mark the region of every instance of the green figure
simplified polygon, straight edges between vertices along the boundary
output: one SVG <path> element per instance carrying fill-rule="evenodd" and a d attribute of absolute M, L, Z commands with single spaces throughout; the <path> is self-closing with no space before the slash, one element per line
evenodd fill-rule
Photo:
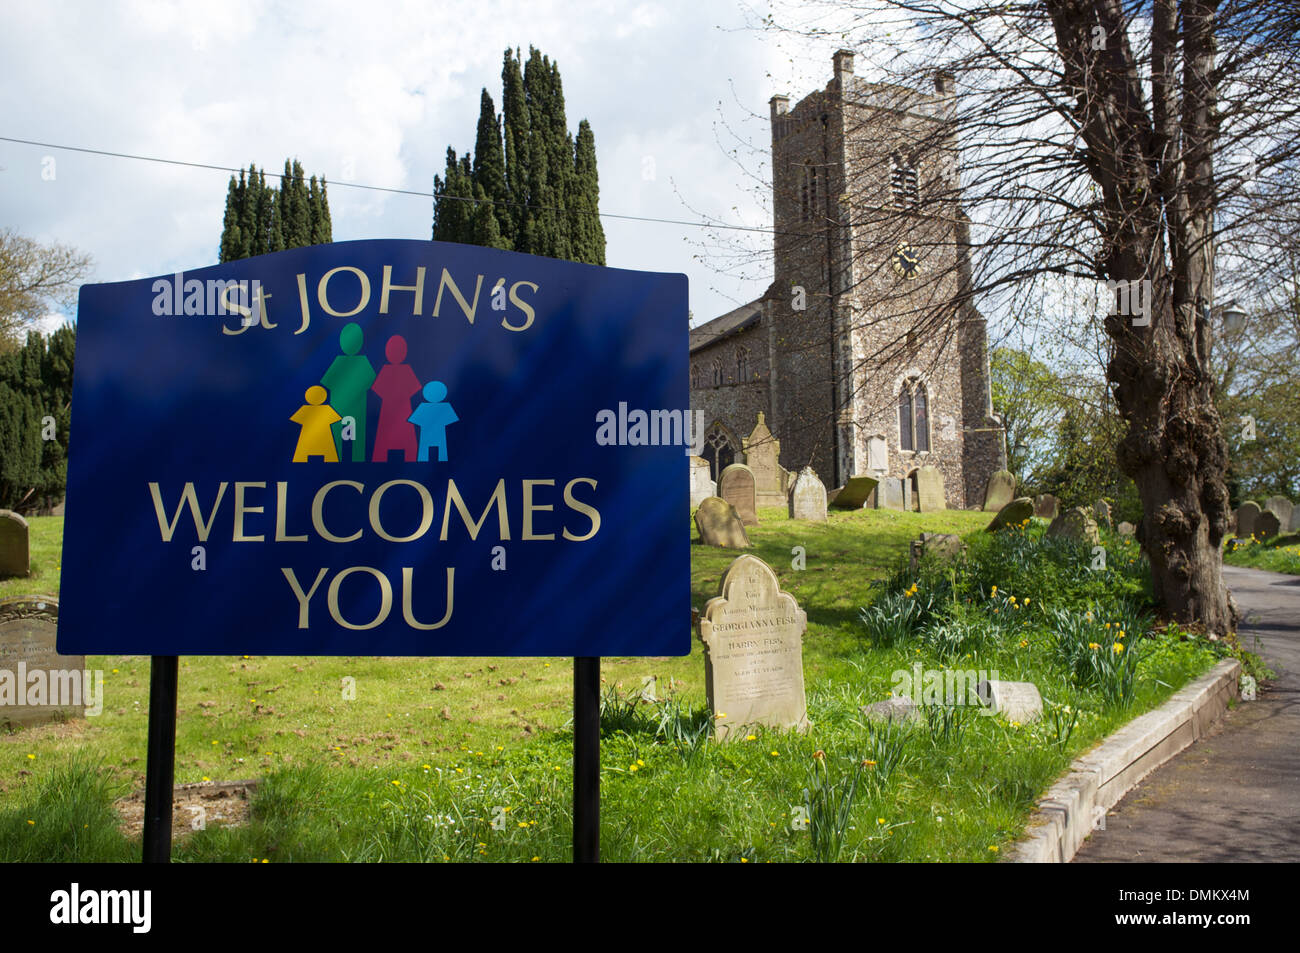
<path fill-rule="evenodd" d="M 376 375 L 370 361 L 359 353 L 363 343 L 363 333 L 359 324 L 353 322 L 346 325 L 340 332 L 340 344 L 343 354 L 335 358 L 320 382 L 329 390 L 331 407 L 343 418 L 351 418 L 354 422 L 354 437 L 351 441 L 352 462 L 363 462 L 366 458 L 367 395 Z M 339 459 L 343 461 L 343 430 L 346 423 L 341 419 L 331 426 Z"/>

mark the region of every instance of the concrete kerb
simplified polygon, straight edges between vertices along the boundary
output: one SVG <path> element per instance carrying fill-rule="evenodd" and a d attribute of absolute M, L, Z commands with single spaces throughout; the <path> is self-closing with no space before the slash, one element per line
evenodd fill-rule
<path fill-rule="evenodd" d="M 1099 747 L 1076 760 L 1066 776 L 1047 792 L 1029 823 L 1025 836 L 1003 857 L 1006 863 L 1068 863 L 1094 828 L 1095 820 L 1116 804 L 1143 777 L 1202 737 L 1225 712 L 1230 699 L 1237 697 L 1241 671 L 1240 661 L 1225 658 L 1206 674 L 1177 692 L 1164 705 L 1133 720 L 1101 743 Z"/>

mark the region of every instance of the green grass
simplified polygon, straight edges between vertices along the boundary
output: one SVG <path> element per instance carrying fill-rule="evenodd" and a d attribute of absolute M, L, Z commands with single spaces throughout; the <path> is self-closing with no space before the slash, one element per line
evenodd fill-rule
<path fill-rule="evenodd" d="M 1291 574 L 1300 575 L 1300 532 L 1282 535 L 1276 535 L 1265 540 L 1253 538 L 1243 544 L 1233 547 L 1230 542 L 1225 544 L 1224 562 L 1233 565 Z"/>
<path fill-rule="evenodd" d="M 1225 648 L 1171 633 L 1147 639 L 1130 705 L 1110 704 L 1096 690 L 1076 685 L 1058 659 L 1047 610 L 1138 587 L 1142 568 L 1124 542 L 1109 536 L 1110 574 L 1050 573 L 1033 539 L 998 566 L 1000 596 L 988 596 L 987 580 L 964 576 L 946 610 L 972 626 L 1014 594 L 1031 606 L 1010 610 L 997 635 L 961 653 L 923 633 L 895 644 L 872 643 L 860 618 L 860 609 L 903 585 L 897 560 L 921 530 L 972 533 L 988 523 L 986 513 L 833 512 L 827 524 L 794 523 L 779 510 L 763 510 L 749 537 L 809 616 L 803 657 L 812 730 L 802 735 L 759 729 L 730 745 L 695 740 L 711 717 L 704 705 L 704 665 L 697 639 L 688 658 L 603 660 L 608 704 L 602 718 L 602 856 L 609 860 L 762 861 L 805 860 L 990 860 L 1019 835 L 1035 800 L 1078 754 L 1209 667 Z M 176 859 L 196 861 L 428 860 L 567 861 L 571 854 L 571 659 L 220 658 L 186 657 L 181 660 L 176 782 L 262 778 L 247 827 L 187 833 L 176 842 Z M 0 735 L 0 859 L 128 860 L 139 853 L 113 826 L 111 803 L 143 781 L 149 663 L 140 657 L 94 657 L 88 663 L 105 671 L 106 706 L 101 716 Z M 886 697 L 896 686 L 893 674 L 919 662 L 927 669 L 997 669 L 1003 678 L 1034 680 L 1045 698 L 1050 717 L 1024 727 L 966 712 L 889 737 L 860 717 L 859 706 Z M 735 552 L 693 547 L 693 605 L 710 599 Z M 653 675 L 664 703 L 628 700 Z M 943 567 L 928 567 L 917 586 L 942 591 Z M 793 822 L 811 805 L 818 835 Z M 57 534 L 61 526 L 50 519 L 33 521 L 34 532 Z M 972 556 L 981 554 L 991 537 L 976 532 L 970 539 Z M 806 569 L 791 568 L 794 546 L 805 547 Z M 356 700 L 343 699 L 344 676 L 355 678 Z"/>
<path fill-rule="evenodd" d="M 47 516 L 26 518 L 29 526 L 30 572 L 29 577 L 0 577 L 0 600 L 17 596 L 34 595 L 58 595 L 64 516 Z"/>

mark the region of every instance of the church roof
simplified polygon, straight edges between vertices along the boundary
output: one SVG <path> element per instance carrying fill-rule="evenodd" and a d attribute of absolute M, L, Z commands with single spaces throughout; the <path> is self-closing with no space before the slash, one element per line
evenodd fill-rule
<path fill-rule="evenodd" d="M 759 298 L 711 320 L 691 330 L 689 336 L 689 348 L 692 353 L 717 342 L 731 335 L 757 325 L 761 317 L 763 298 Z"/>

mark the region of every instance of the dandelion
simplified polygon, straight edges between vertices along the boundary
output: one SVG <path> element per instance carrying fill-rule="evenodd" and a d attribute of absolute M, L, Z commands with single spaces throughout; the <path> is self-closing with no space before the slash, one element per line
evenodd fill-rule
<path fill-rule="evenodd" d="M 629 766 L 630 773 L 634 773 L 639 770 L 639 766 L 634 763 Z"/>
<path fill-rule="evenodd" d="M 864 759 L 862 763 L 863 767 L 875 767 L 877 763 L 876 761 L 868 759 Z"/>
<path fill-rule="evenodd" d="M 26 757 L 30 760 L 35 760 L 36 756 L 36 755 L 32 753 L 28 753 Z"/>
<path fill-rule="evenodd" d="M 996 845 L 989 845 L 988 850 L 991 852 L 997 853 L 999 851 L 999 847 Z"/>
<path fill-rule="evenodd" d="M 1022 648 L 1027 647 L 1029 644 L 1028 640 L 1022 639 L 1018 645 Z"/>
<path fill-rule="evenodd" d="M 539 856 L 535 856 L 531 858 L 531 862 L 536 862 L 540 861 L 540 857 Z"/>
<path fill-rule="evenodd" d="M 527 822 L 518 822 L 518 823 L 517 827 L 526 829 L 529 825 Z"/>
<path fill-rule="evenodd" d="M 878 817 L 876 821 L 877 825 L 882 825 L 886 823 L 886 819 L 882 817 Z"/>
<path fill-rule="evenodd" d="M 756 735 L 751 734 L 746 737 L 745 741 L 752 741 L 756 740 Z"/>
<path fill-rule="evenodd" d="M 770 756 L 775 757 L 779 756 L 779 752 L 774 750 L 770 752 Z"/>
<path fill-rule="evenodd" d="M 27 824 L 33 826 L 35 825 L 35 821 L 31 819 L 27 819 Z"/>
<path fill-rule="evenodd" d="M 748 858 L 742 857 L 741 859 L 741 863 L 744 864 L 749 862 Z"/>

